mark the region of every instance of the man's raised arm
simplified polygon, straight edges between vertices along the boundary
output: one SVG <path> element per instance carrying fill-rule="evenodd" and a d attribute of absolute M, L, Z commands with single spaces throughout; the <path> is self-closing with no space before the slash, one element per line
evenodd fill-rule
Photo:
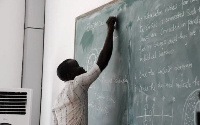
<path fill-rule="evenodd" d="M 117 20 L 117 18 L 115 17 L 109 17 L 109 18 L 106 23 L 107 25 L 107 34 L 105 42 L 103 48 L 100 53 L 99 57 L 98 58 L 97 64 L 99 67 L 102 72 L 108 64 L 109 61 L 111 57 L 113 48 L 113 36 L 114 28 L 115 28 L 114 26 Z"/>

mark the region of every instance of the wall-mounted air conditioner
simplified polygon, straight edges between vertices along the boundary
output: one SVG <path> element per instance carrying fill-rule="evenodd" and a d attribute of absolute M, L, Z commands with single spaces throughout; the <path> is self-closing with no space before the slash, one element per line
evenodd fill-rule
<path fill-rule="evenodd" d="M 6 89 L 0 88 L 0 125 L 31 125 L 31 116 L 30 118 L 31 112 L 32 94 L 32 90 L 30 89 L 21 88 L 17 89 Z"/>

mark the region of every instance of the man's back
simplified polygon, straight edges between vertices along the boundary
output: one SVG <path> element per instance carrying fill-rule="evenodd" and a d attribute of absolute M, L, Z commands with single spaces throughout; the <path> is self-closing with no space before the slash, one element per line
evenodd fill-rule
<path fill-rule="evenodd" d="M 101 72 L 98 66 L 98 65 L 95 64 L 92 69 L 88 72 L 80 75 L 74 78 L 76 79 L 69 81 L 68 80 L 65 87 L 61 92 L 58 97 L 56 101 L 52 111 L 54 116 L 54 124 L 57 125 L 87 125 L 88 123 L 88 117 L 87 119 L 88 113 L 88 89 L 91 84 L 95 81 L 100 74 Z"/>

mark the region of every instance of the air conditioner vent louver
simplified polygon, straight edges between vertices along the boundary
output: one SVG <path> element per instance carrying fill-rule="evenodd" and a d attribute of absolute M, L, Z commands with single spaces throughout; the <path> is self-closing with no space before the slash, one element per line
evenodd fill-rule
<path fill-rule="evenodd" d="M 31 117 L 32 99 L 32 90 L 27 88 L 0 88 L 0 125 L 30 125 L 31 123 Z"/>
<path fill-rule="evenodd" d="M 0 114 L 10 114 L 25 115 L 26 113 L 27 97 L 27 92 L 9 92 L 1 91 L 0 94 Z M 1 123 L 0 123 L 0 125 L 5 125 Z M 7 125 L 11 125 L 9 124 L 4 124 Z"/>
<path fill-rule="evenodd" d="M 0 125 L 11 125 L 13 124 L 5 123 L 0 123 Z"/>

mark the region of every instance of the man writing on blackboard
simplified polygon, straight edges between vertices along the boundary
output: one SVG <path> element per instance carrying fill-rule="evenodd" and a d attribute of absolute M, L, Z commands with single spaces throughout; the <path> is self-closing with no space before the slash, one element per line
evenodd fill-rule
<path fill-rule="evenodd" d="M 88 94 L 87 92 L 89 87 L 97 78 L 107 65 L 110 59 L 112 54 L 113 44 L 113 38 L 114 26 L 118 18 L 114 17 L 109 17 L 109 18 L 106 23 L 107 25 L 107 34 L 105 42 L 97 61 L 97 63 L 87 72 L 81 67 L 79 65 L 77 61 L 73 59 L 68 59 L 64 61 L 58 66 L 57 70 L 57 74 L 59 78 L 63 81 L 67 83 L 65 87 L 60 94 L 59 94 L 57 99 L 55 105 L 52 110 L 54 118 L 54 125 L 87 125 L 88 123 Z"/>

